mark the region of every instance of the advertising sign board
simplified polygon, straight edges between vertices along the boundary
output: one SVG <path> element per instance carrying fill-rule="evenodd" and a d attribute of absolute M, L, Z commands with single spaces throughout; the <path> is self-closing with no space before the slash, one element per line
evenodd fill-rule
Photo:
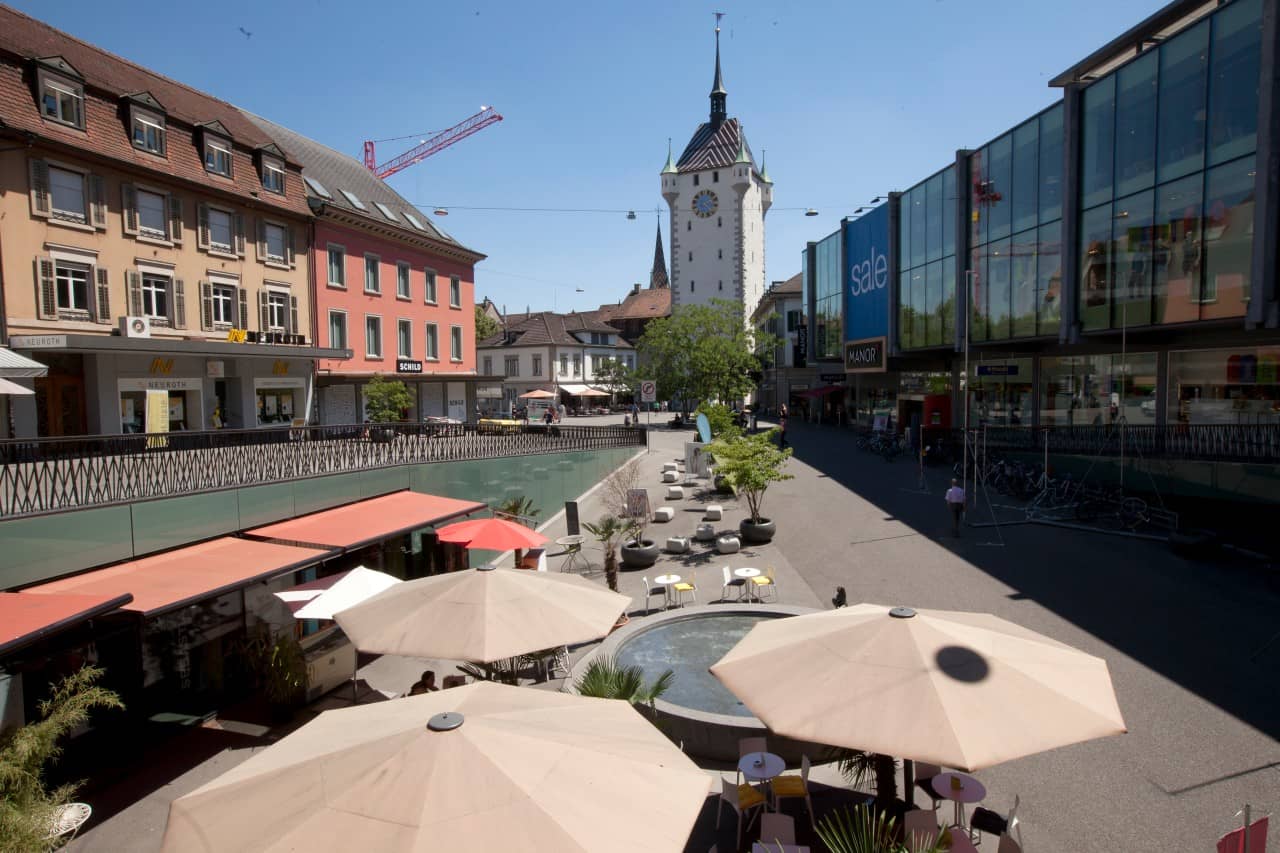
<path fill-rule="evenodd" d="M 883 204 L 857 220 L 844 222 L 846 273 L 845 340 L 849 341 L 888 336 L 890 277 L 888 204 Z"/>

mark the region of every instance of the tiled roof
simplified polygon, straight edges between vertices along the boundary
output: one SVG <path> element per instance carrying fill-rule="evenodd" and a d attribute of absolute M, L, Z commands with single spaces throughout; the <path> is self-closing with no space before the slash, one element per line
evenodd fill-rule
<path fill-rule="evenodd" d="M 802 275 L 798 273 L 785 281 L 771 287 L 766 293 L 779 294 L 798 294 L 802 292 Z"/>
<path fill-rule="evenodd" d="M 552 312 L 537 312 L 523 315 L 508 315 L 505 330 L 478 343 L 479 348 L 507 346 L 562 345 L 583 345 L 584 342 L 574 337 L 573 332 L 601 332 L 617 335 L 618 330 L 594 318 L 594 312 L 559 314 Z M 619 337 L 616 344 L 621 348 L 630 348 L 628 344 Z"/>
<path fill-rule="evenodd" d="M 250 198 L 256 192 L 256 201 L 306 214 L 307 207 L 296 172 L 287 171 L 284 197 L 263 190 L 251 152 L 274 142 L 269 135 L 251 123 L 231 104 L 144 68 L 0 4 L 0 120 L 7 126 L 154 172 L 203 184 L 219 191 Z M 42 119 L 38 110 L 31 81 L 31 60 L 60 57 L 85 79 L 85 131 Z M 132 145 L 119 110 L 121 97 L 147 92 L 166 111 L 169 138 L 165 158 L 139 150 Z M 236 144 L 232 180 L 205 172 L 194 128 L 218 121 Z"/>
<path fill-rule="evenodd" d="M 700 125 L 677 162 L 677 170 L 682 173 L 720 167 L 730 167 L 737 158 L 741 147 L 745 146 L 747 154 L 754 166 L 754 158 L 743 136 L 740 122 L 735 118 L 728 118 L 714 131 L 710 122 Z"/>
<path fill-rule="evenodd" d="M 671 290 L 667 288 L 651 288 L 631 292 L 619 305 L 602 305 L 599 310 L 602 318 L 610 320 L 643 319 L 667 316 L 671 311 Z"/>
<path fill-rule="evenodd" d="M 303 176 L 310 181 L 309 194 L 328 205 L 358 214 L 384 226 L 394 224 L 400 230 L 419 237 L 425 237 L 465 249 L 426 216 L 356 159 L 264 118 L 245 112 L 248 119 L 279 142 L 303 166 Z M 414 219 L 393 222 L 380 210 L 383 205 L 402 219 L 406 213 Z M 349 194 L 358 199 L 364 208 L 357 207 L 350 199 Z M 327 198 L 320 195 L 320 188 L 328 192 Z"/>

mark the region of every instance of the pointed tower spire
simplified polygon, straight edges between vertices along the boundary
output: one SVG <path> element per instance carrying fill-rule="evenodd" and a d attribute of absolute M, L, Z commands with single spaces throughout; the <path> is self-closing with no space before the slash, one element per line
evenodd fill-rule
<path fill-rule="evenodd" d="M 653 265 L 650 280 L 650 289 L 659 289 L 669 287 L 669 283 L 662 241 L 661 222 L 659 216 L 657 224 L 656 245 Z"/>
<path fill-rule="evenodd" d="M 668 158 L 661 174 L 677 174 L 678 172 L 673 156 L 670 136 L 668 139 Z"/>
<path fill-rule="evenodd" d="M 739 122 L 739 131 L 740 147 L 736 158 L 734 162 L 742 164 L 751 164 L 752 161 L 747 152 L 745 141 L 745 130 Z"/>
<path fill-rule="evenodd" d="M 716 45 L 715 74 L 712 90 L 710 94 L 711 103 L 710 122 L 713 130 L 717 130 L 727 117 L 727 109 L 726 105 L 727 93 L 722 78 L 720 62 L 720 46 L 719 41 L 720 29 L 719 22 L 724 13 L 716 12 L 716 24 L 715 31 Z"/>
<path fill-rule="evenodd" d="M 762 150 L 762 159 L 760 173 L 761 180 L 766 184 L 771 184 L 773 183 L 767 172 L 767 165 L 765 161 L 765 158 L 767 154 L 767 150 Z"/>

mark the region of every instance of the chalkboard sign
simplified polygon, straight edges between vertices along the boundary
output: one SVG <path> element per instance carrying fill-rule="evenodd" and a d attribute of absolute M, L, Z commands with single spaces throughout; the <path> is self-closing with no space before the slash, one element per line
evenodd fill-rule
<path fill-rule="evenodd" d="M 580 526 L 578 510 L 578 505 L 576 501 L 565 501 L 565 508 L 566 527 L 568 535 L 580 535 Z"/>
<path fill-rule="evenodd" d="M 627 515 L 632 518 L 647 519 L 650 513 L 648 494 L 646 489 L 629 489 L 627 492 Z"/>

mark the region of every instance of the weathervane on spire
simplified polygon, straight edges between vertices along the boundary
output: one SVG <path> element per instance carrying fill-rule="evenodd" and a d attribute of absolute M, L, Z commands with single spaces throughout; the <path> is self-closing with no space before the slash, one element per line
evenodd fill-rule
<path fill-rule="evenodd" d="M 716 24 L 715 29 L 715 73 L 711 95 L 711 107 L 710 122 L 713 129 L 718 129 L 727 116 L 726 101 L 727 93 L 724 86 L 720 68 L 720 56 L 719 37 L 721 29 L 719 25 L 721 18 L 726 14 L 722 12 L 714 12 Z"/>
<path fill-rule="evenodd" d="M 718 33 L 720 32 L 720 28 L 719 24 L 721 19 L 725 16 L 725 13 L 717 11 L 713 13 L 715 17 L 715 32 Z"/>

